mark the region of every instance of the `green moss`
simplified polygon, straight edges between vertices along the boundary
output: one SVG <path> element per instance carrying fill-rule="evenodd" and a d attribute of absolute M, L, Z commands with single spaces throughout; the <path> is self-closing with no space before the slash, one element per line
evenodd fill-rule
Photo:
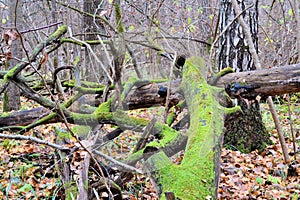
<path fill-rule="evenodd" d="M 147 146 L 155 147 L 159 148 L 163 148 L 164 147 L 168 144 L 173 141 L 177 138 L 179 133 L 173 129 L 166 125 L 161 123 L 157 122 L 154 127 L 155 134 L 160 134 L 157 136 L 161 139 L 158 141 L 154 141 L 149 143 Z"/>
<path fill-rule="evenodd" d="M 199 174 L 195 172 L 192 168 L 190 169 L 184 168 L 181 166 L 171 165 L 168 167 L 163 167 L 161 171 L 162 173 L 166 175 L 167 176 L 163 176 L 163 178 L 160 183 L 164 186 L 164 191 L 171 191 L 175 194 L 177 198 L 182 199 L 206 199 L 205 197 L 211 196 L 212 191 L 212 188 L 206 187 L 213 184 L 211 180 L 209 178 L 208 180 L 204 179 L 202 174 Z M 204 163 L 200 165 L 204 165 L 207 163 Z M 214 176 L 214 174 L 210 175 L 208 176 Z M 209 174 L 205 174 L 206 177 Z"/>
<path fill-rule="evenodd" d="M 225 75 L 229 73 L 233 73 L 234 71 L 234 69 L 229 67 L 227 67 L 221 70 L 221 71 L 217 73 L 217 77 L 218 75 L 220 77 Z"/>
<path fill-rule="evenodd" d="M 107 44 L 111 43 L 110 41 L 106 40 L 101 41 L 99 40 L 86 40 L 83 42 L 76 40 L 75 40 L 68 38 L 61 38 L 60 41 L 60 43 L 70 43 L 75 44 L 81 46 L 85 46 L 85 43 L 90 45 L 94 45 L 103 44 L 101 43 Z"/>
<path fill-rule="evenodd" d="M 234 106 L 236 107 L 229 108 L 225 108 L 225 111 L 226 115 L 232 114 L 238 112 L 243 112 L 240 106 Z"/>
<path fill-rule="evenodd" d="M 75 44 L 80 46 L 84 46 L 84 44 L 82 42 L 68 38 L 61 38 L 60 41 L 60 43 L 70 43 Z"/>
<path fill-rule="evenodd" d="M 116 3 L 114 3 L 115 11 L 117 13 L 115 13 L 117 25 L 118 29 L 117 27 L 119 33 L 123 33 L 125 32 L 125 28 L 123 27 L 122 18 L 122 13 L 121 9 L 120 4 Z"/>
<path fill-rule="evenodd" d="M 214 174 L 205 174 L 206 170 L 202 167 L 203 171 L 196 168 L 196 166 L 188 168 L 178 165 L 174 165 L 169 159 L 163 152 L 160 152 L 150 158 L 149 161 L 151 163 L 155 163 L 155 168 L 159 170 L 157 174 L 156 178 L 160 180 L 159 182 L 163 187 L 163 192 L 171 191 L 175 194 L 176 198 L 183 199 L 206 199 L 200 197 L 207 197 L 211 195 L 213 189 L 209 186 L 213 184 L 211 179 L 206 179 L 202 177 L 209 176 L 214 176 Z M 202 160 L 198 160 L 199 164 L 197 165 L 206 166 L 209 168 L 209 163 L 207 163 L 207 158 Z M 161 199 L 165 199 L 164 194 Z"/>
<path fill-rule="evenodd" d="M 1 118 L 9 116 L 11 114 L 9 112 L 5 112 L 0 115 Z M 5 102 L 5 101 L 4 100 L 4 102 Z"/>
<path fill-rule="evenodd" d="M 96 114 L 99 113 L 108 112 L 110 111 L 112 99 L 109 99 L 109 100 L 99 105 L 97 109 L 95 110 Z"/>
<path fill-rule="evenodd" d="M 71 129 L 73 133 L 81 138 L 86 138 L 86 137 L 89 133 L 92 130 L 90 126 L 76 125 L 77 126 L 73 126 Z"/>
<path fill-rule="evenodd" d="M 113 113 L 103 112 L 105 113 L 99 112 L 95 112 L 91 114 L 69 113 L 72 120 L 71 122 L 78 124 L 82 124 L 95 125 L 99 123 L 101 121 L 113 120 Z"/>
<path fill-rule="evenodd" d="M 105 87 L 94 88 L 90 88 L 79 86 L 70 86 L 68 87 L 73 87 L 78 91 L 82 93 L 89 94 L 102 94 L 105 88 Z M 68 85 L 63 85 L 66 86 Z"/>
<path fill-rule="evenodd" d="M 171 126 L 171 125 L 174 121 L 176 117 L 176 112 L 175 114 L 176 111 L 174 107 L 173 106 L 170 110 L 170 111 L 166 120 L 167 125 L 170 126 Z"/>
<path fill-rule="evenodd" d="M 175 120 L 177 115 L 176 114 L 177 109 L 183 109 L 181 108 L 185 105 L 185 101 L 183 100 L 181 101 L 177 104 L 178 105 L 172 107 L 169 111 L 168 118 L 167 116 L 166 122 L 168 126 L 172 126 L 171 125 L 174 121 Z"/>
<path fill-rule="evenodd" d="M 67 26 L 65 25 L 61 25 L 63 26 L 58 27 L 58 29 L 51 35 L 47 38 L 46 43 L 48 43 L 56 38 L 58 38 L 62 35 L 67 32 Z"/>
<path fill-rule="evenodd" d="M 55 127 L 55 132 L 57 136 L 56 140 L 57 138 L 57 140 L 70 139 L 72 137 L 71 133 L 70 133 L 65 129 L 60 128 L 62 127 L 55 126 L 54 129 Z"/>
<path fill-rule="evenodd" d="M 144 149 L 137 151 L 134 153 L 128 156 L 124 161 L 124 163 L 131 163 L 132 161 L 141 160 L 143 157 L 143 153 L 144 155 L 143 151 Z"/>
<path fill-rule="evenodd" d="M 156 79 L 154 80 L 150 80 L 150 82 L 155 83 L 161 83 L 169 81 L 169 79 Z"/>
<path fill-rule="evenodd" d="M 137 78 L 133 77 L 132 77 L 127 80 L 123 87 L 122 97 L 121 95 L 121 97 L 123 102 L 124 102 L 126 97 L 134 85 L 138 80 Z"/>
<path fill-rule="evenodd" d="M 24 127 L 23 130 L 23 131 L 26 130 L 30 130 L 32 128 L 45 123 L 46 122 L 52 119 L 58 115 L 55 113 L 50 113 L 50 114 L 40 119 L 32 124 L 30 124 Z"/>
<path fill-rule="evenodd" d="M 18 64 L 12 68 L 4 75 L 4 79 L 3 82 L 6 83 L 9 79 L 13 77 L 15 73 L 18 69 L 20 66 L 20 64 Z"/>
<path fill-rule="evenodd" d="M 72 64 L 75 66 L 77 66 L 81 60 L 80 61 L 80 56 L 76 56 L 75 59 Z"/>
<path fill-rule="evenodd" d="M 149 123 L 149 121 L 145 119 L 136 117 L 129 117 L 125 112 L 121 110 L 118 110 L 113 113 L 113 117 L 117 124 L 121 126 L 125 126 L 134 128 L 138 130 L 140 129 L 140 130 L 144 127 Z"/>
<path fill-rule="evenodd" d="M 223 123 L 225 111 L 221 105 L 217 102 L 214 88 L 210 86 L 206 83 L 206 67 L 203 60 L 201 58 L 193 57 L 195 58 L 188 59 L 183 72 L 183 78 L 181 87 L 185 94 L 185 98 L 187 102 L 191 118 L 190 121 L 190 127 L 188 131 L 188 141 L 184 157 L 182 161 L 181 165 L 177 166 L 172 164 L 169 164 L 164 160 L 169 159 L 164 155 L 158 154 L 154 156 L 154 163 L 159 169 L 159 178 L 162 186 L 163 192 L 170 191 L 174 192 L 175 196 L 181 199 L 204 199 L 210 195 L 213 199 L 216 194 L 216 187 L 214 182 L 215 178 L 215 160 L 218 148 L 218 142 L 221 137 L 223 130 Z"/>

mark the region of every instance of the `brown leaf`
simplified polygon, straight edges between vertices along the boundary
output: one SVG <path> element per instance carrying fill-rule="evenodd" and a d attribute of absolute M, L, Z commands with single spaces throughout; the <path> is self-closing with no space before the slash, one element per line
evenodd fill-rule
<path fill-rule="evenodd" d="M 5 33 L 2 35 L 2 41 L 4 41 L 6 45 L 8 45 L 9 35 Z"/>
<path fill-rule="evenodd" d="M 8 39 L 13 41 L 17 39 L 20 39 L 20 35 L 17 31 L 13 29 L 8 29 L 10 30 L 6 31 L 6 33 L 9 37 L 10 38 Z"/>
<path fill-rule="evenodd" d="M 4 52 L 5 57 L 6 61 L 10 61 L 12 57 L 12 53 L 9 47 L 8 51 Z"/>
<path fill-rule="evenodd" d="M 45 52 L 43 55 L 42 59 L 40 63 L 41 67 L 42 66 L 47 62 L 48 58 L 48 54 Z"/>

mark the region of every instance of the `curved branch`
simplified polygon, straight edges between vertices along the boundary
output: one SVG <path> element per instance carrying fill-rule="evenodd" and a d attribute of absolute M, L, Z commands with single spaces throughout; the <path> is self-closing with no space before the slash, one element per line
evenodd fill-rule
<path fill-rule="evenodd" d="M 39 43 L 36 47 L 33 52 L 29 57 L 29 62 L 22 62 L 18 63 L 15 67 L 10 70 L 9 71 L 4 77 L 4 81 L 7 81 L 8 79 L 12 79 L 16 77 L 22 70 L 30 64 L 30 63 L 35 61 L 39 53 L 41 53 L 43 49 L 51 44 L 56 42 L 61 36 L 65 34 L 67 30 L 67 26 L 66 25 L 62 25 L 64 26 L 61 26 L 51 35 L 43 42 Z"/>

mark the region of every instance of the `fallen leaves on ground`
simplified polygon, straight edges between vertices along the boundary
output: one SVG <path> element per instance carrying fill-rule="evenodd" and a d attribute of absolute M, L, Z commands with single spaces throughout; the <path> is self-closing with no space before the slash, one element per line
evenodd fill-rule
<path fill-rule="evenodd" d="M 218 199 L 265 199 L 296 200 L 300 199 L 300 159 L 299 150 L 300 136 L 299 132 L 300 128 L 300 122 L 295 120 L 293 126 L 296 139 L 296 156 L 294 159 L 293 144 L 290 134 L 290 125 L 288 121 L 288 114 L 286 109 L 287 105 L 282 105 L 276 104 L 282 127 L 285 133 L 285 139 L 289 152 L 290 157 L 292 161 L 291 164 L 285 164 L 282 152 L 281 146 L 278 139 L 276 130 L 270 114 L 266 105 L 262 105 L 263 115 L 265 124 L 270 133 L 273 144 L 269 146 L 259 155 L 256 150 L 248 154 L 244 154 L 238 151 L 234 151 L 226 149 L 222 150 L 220 169 L 221 169 Z M 292 119 L 298 119 L 299 111 L 299 104 L 292 104 Z"/>
<path fill-rule="evenodd" d="M 292 165 L 288 165 L 284 163 L 282 152 L 273 123 L 272 119 L 268 113 L 266 106 L 263 105 L 263 116 L 268 129 L 272 136 L 273 145 L 268 146 L 260 155 L 255 151 L 248 154 L 244 154 L 238 151 L 234 151 L 226 149 L 222 151 L 220 182 L 218 191 L 220 200 L 227 199 L 265 199 L 296 200 L 300 198 L 300 161 L 299 150 L 300 136 L 299 132 L 300 128 L 300 123 L 297 119 L 300 112 L 298 104 L 293 104 L 292 109 L 292 119 L 294 119 L 294 131 L 296 138 L 296 159 L 294 158 L 293 145 L 290 135 L 289 119 L 285 105 L 277 106 L 283 128 L 286 134 L 285 137 L 292 161 Z M 0 199 L 45 199 L 49 199 L 53 197 L 58 197 L 57 195 L 62 188 L 62 184 L 57 174 L 53 161 L 54 150 L 46 145 L 37 144 L 31 141 L 21 141 L 5 139 L 1 139 L 0 152 Z M 124 183 L 123 193 L 123 199 L 158 199 L 158 195 L 155 190 L 149 178 L 141 175 L 136 175 L 128 182 Z M 131 153 L 141 134 L 133 131 L 126 131 L 103 149 L 104 153 L 121 160 Z M 55 135 L 53 125 L 42 125 L 25 134 L 41 137 L 50 142 L 55 142 Z M 155 115 L 159 121 L 163 121 L 163 109 L 150 108 L 152 109 L 141 109 L 137 111 L 130 111 L 129 115 L 150 119 Z M 174 163 L 179 164 L 183 157 L 183 152 L 180 152 L 177 157 L 172 158 Z M 114 127 L 108 126 L 107 131 L 112 131 Z M 33 106 L 28 103 L 23 106 L 29 108 Z"/>

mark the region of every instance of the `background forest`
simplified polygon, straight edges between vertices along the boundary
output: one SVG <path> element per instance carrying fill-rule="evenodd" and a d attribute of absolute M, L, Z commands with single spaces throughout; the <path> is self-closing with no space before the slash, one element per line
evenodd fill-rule
<path fill-rule="evenodd" d="M 1 28 L 0 59 L 0 114 L 0 199 L 159 199 L 175 199 L 176 190 L 167 192 L 174 187 L 172 178 L 156 181 L 157 164 L 149 158 L 162 147 L 165 153 L 176 166 L 184 162 L 186 139 L 188 132 L 191 109 L 184 100 L 186 96 L 179 92 L 181 78 L 185 60 L 192 66 L 194 62 L 187 59 L 196 55 L 203 58 L 208 76 L 212 76 L 220 70 L 224 59 L 220 55 L 225 38 L 236 34 L 234 28 L 225 34 L 220 27 L 228 20 L 238 21 L 233 17 L 220 14 L 231 1 L 225 0 L 77 0 L 58 1 L 54 0 L 1 0 L 0 5 Z M 283 96 L 272 96 L 282 128 L 276 127 L 265 99 L 259 104 L 261 116 L 269 137 L 266 141 L 257 140 L 260 146 L 226 143 L 221 153 L 219 182 L 202 178 L 197 180 L 206 192 L 199 191 L 206 199 L 300 199 L 299 173 L 300 115 L 299 94 L 288 94 Z M 257 34 L 252 34 L 262 70 L 299 63 L 300 41 L 300 23 L 298 0 L 264 0 L 258 1 L 238 0 L 241 11 L 258 14 L 257 25 L 251 26 L 252 20 L 248 21 L 250 28 L 257 27 Z M 201 199 L 193 190 L 185 199 Z M 185 174 L 182 181 L 186 183 L 195 181 Z M 282 129 L 284 147 L 276 133 Z M 214 196 L 214 189 L 209 189 L 208 184 L 214 184 L 219 197 Z M 233 66 L 224 66 L 234 68 L 236 72 L 250 70 Z M 246 52 L 248 45 L 238 47 L 239 51 Z M 186 190 L 179 191 L 178 195 L 184 194 Z M 202 148 L 211 148 L 210 143 Z"/>

